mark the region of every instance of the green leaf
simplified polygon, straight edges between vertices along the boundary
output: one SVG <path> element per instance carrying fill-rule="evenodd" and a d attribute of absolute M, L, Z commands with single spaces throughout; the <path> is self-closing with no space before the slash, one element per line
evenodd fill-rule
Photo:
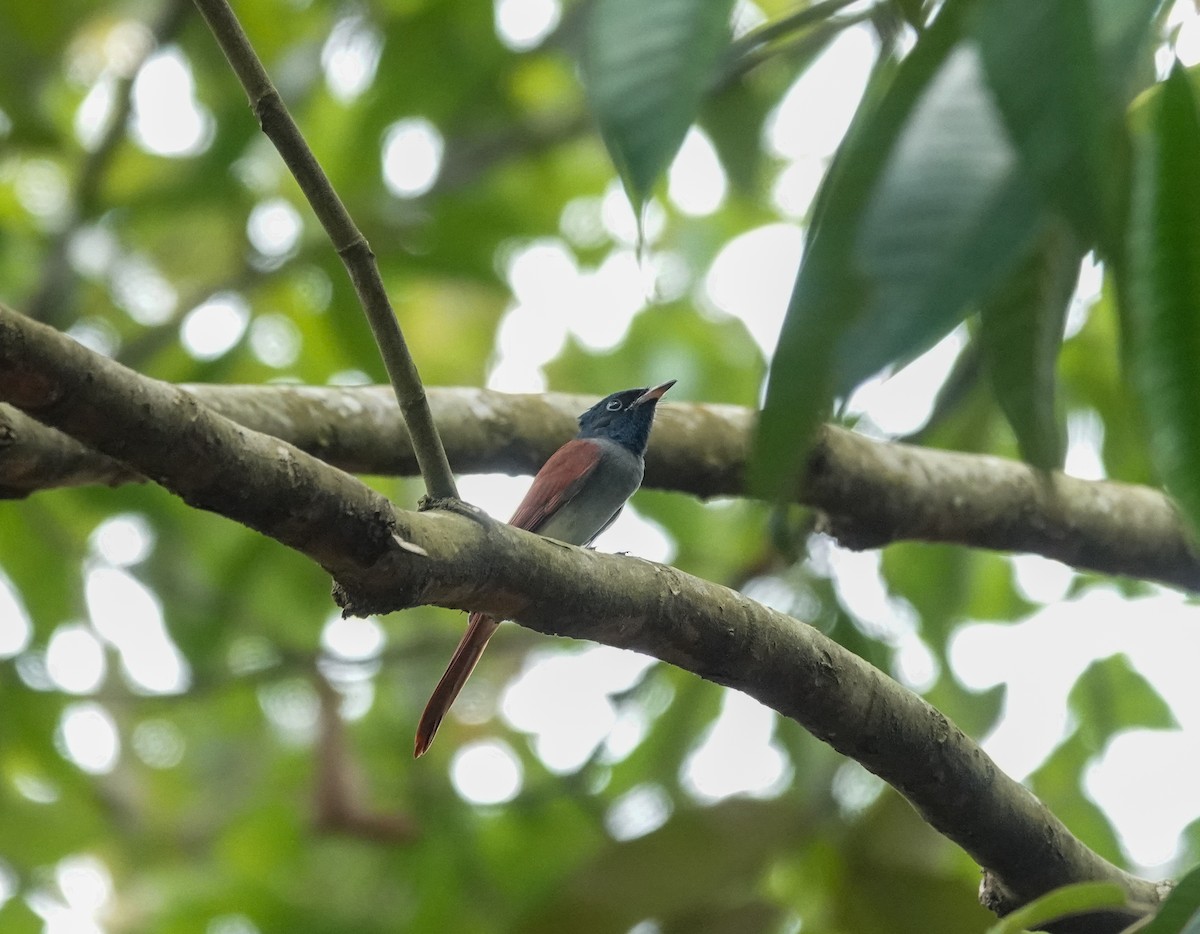
<path fill-rule="evenodd" d="M 887 788 L 852 824 L 838 850 L 837 862 L 843 867 L 841 877 L 822 886 L 836 902 L 835 913 L 827 925 L 814 926 L 817 930 L 877 934 L 958 934 L 981 931 L 993 918 L 977 899 L 961 899 L 954 894 L 964 881 L 978 885 L 978 867 L 962 852 L 926 824 L 900 795 Z"/>
<path fill-rule="evenodd" d="M 844 318 L 864 302 L 863 288 L 849 261 L 858 218 L 864 210 L 871 187 L 882 170 L 889 148 L 915 107 L 917 99 L 947 57 L 960 32 L 961 4 L 951 2 L 892 76 L 889 69 L 878 68 L 873 84 L 892 78 L 877 108 L 865 104 L 876 97 L 870 87 L 814 202 L 809 238 L 768 378 L 767 396 L 758 426 L 749 477 L 750 486 L 761 495 L 783 498 L 791 491 L 813 431 L 833 398 L 833 367 L 829 351 L 844 326 Z"/>
<path fill-rule="evenodd" d="M 1091 0 L 1093 32 L 1101 62 L 1101 80 L 1108 98 L 1124 107 L 1137 87 L 1135 81 L 1144 80 L 1147 84 L 1153 82 L 1153 71 L 1148 67 L 1154 53 L 1149 47 L 1156 41 L 1153 28 L 1155 20 L 1163 5 L 1160 0 Z"/>
<path fill-rule="evenodd" d="M 990 292 L 1026 250 L 1039 225 L 1041 204 L 995 109 L 974 47 L 961 43 L 964 13 L 971 3 L 947 3 L 876 103 L 860 109 L 819 197 L 818 215 L 791 299 L 770 376 L 752 478 L 760 491 L 778 495 L 792 485 L 813 428 L 833 400 L 884 367 L 913 359 L 962 320 L 970 304 Z"/>
<path fill-rule="evenodd" d="M 1153 919 L 1141 932 L 1141 934 L 1196 934 L 1200 929 L 1200 867 L 1195 867 L 1178 882 Z"/>
<path fill-rule="evenodd" d="M 1095 760 L 1098 749 L 1084 738 L 1082 730 L 1076 728 L 1026 780 L 1033 793 L 1086 845 L 1104 858 L 1118 863 L 1124 859 L 1119 839 L 1107 815 L 1086 795 L 1081 793 L 1085 771 Z"/>
<path fill-rule="evenodd" d="M 1129 298 L 1126 324 L 1133 375 L 1148 421 L 1152 459 L 1160 475 L 1193 528 L 1200 528 L 1200 371 L 1200 203 L 1200 119 L 1187 73 L 1177 64 L 1162 86 L 1149 129 L 1137 139 L 1127 286 Z"/>
<path fill-rule="evenodd" d="M 1021 0 L 994 0 L 978 7 L 971 34 L 977 41 L 988 82 L 1008 132 L 1019 151 L 1028 172 L 1050 199 L 1059 204 L 1081 235 L 1094 235 L 1104 229 L 1106 160 L 1114 149 L 1103 144 L 1105 125 L 1111 123 L 1101 102 L 1099 67 L 1088 4 L 1075 1 L 1030 4 Z"/>
<path fill-rule="evenodd" d="M 1116 883 L 1086 882 L 1066 886 L 1053 890 L 1007 916 L 1003 920 L 989 928 L 987 934 L 1017 934 L 1028 929 L 1038 930 L 1053 920 L 1067 916 L 1105 909 L 1122 907 L 1125 903 L 1125 893 Z"/>
<path fill-rule="evenodd" d="M 635 208 L 640 211 L 655 183 L 674 157 L 696 115 L 730 38 L 731 0 L 597 0 L 591 11 L 582 57 L 583 78 L 600 131 Z"/>
<path fill-rule="evenodd" d="M 821 55 L 841 32 L 857 20 L 851 17 L 830 17 L 803 31 L 785 44 L 757 50 L 757 67 L 729 83 L 722 82 L 703 103 L 698 120 L 711 139 L 733 188 L 745 195 L 757 198 L 761 189 L 761 175 L 770 163 L 762 145 L 764 124 L 786 91 Z"/>
<path fill-rule="evenodd" d="M 1001 124 L 985 84 L 979 58 L 970 46 L 959 44 L 933 78 L 899 137 L 859 224 L 854 258 L 868 288 L 869 300 L 841 340 L 834 391 L 844 393 L 886 365 L 906 362 L 930 346 L 964 318 L 969 303 L 983 297 L 1017 261 L 1036 231 L 1041 205 Z"/>
<path fill-rule="evenodd" d="M 1179 726 L 1169 707 L 1144 677 L 1134 669 L 1126 655 L 1118 654 L 1092 663 L 1083 673 L 1072 688 L 1068 698 L 1069 708 L 1079 721 L 1081 737 L 1094 749 L 1100 749 L 1116 733 L 1132 728 L 1175 729 Z"/>
<path fill-rule="evenodd" d="M 1017 438 L 1023 458 L 1034 466 L 1052 470 L 1062 467 L 1066 441 L 1056 411 L 1056 363 L 1062 342 L 1065 320 L 1084 254 L 1080 242 L 1064 223 L 1051 218 L 1030 256 L 991 298 L 981 306 L 981 345 L 995 395 Z"/>
<path fill-rule="evenodd" d="M 906 21 L 915 29 L 919 30 L 923 27 L 924 21 L 923 0 L 897 0 L 897 4 Z"/>

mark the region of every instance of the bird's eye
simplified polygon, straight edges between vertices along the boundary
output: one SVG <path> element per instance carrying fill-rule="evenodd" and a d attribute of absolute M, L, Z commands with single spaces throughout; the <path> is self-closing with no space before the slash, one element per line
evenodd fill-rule
<path fill-rule="evenodd" d="M 622 403 L 617 400 L 613 400 L 608 403 L 606 407 L 608 411 L 619 411 L 622 407 Z"/>

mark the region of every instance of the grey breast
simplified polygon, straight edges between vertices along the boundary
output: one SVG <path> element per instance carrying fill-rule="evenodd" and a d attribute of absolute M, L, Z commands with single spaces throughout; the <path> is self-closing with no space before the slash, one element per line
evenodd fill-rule
<path fill-rule="evenodd" d="M 538 530 L 539 534 L 572 544 L 582 545 L 588 543 L 608 525 L 628 499 L 640 487 L 644 470 L 644 460 L 618 443 L 605 439 L 595 439 L 601 448 L 601 458 L 594 474 L 586 485 L 586 493 L 578 494 L 567 509 L 561 511 Z"/>

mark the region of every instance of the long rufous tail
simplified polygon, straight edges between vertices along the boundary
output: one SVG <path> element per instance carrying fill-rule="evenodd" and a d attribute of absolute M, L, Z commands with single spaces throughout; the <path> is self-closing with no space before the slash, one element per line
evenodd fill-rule
<path fill-rule="evenodd" d="M 414 758 L 424 754 L 432 743 L 441 722 L 472 672 L 500 621 L 481 613 L 472 613 L 469 618 L 468 626 L 450 661 L 446 670 L 434 690 L 422 714 L 415 737 Z"/>

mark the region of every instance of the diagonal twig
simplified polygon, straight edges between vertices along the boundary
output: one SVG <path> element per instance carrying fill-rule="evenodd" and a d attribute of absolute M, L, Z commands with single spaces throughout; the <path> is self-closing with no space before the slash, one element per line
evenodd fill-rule
<path fill-rule="evenodd" d="M 281 155 L 329 237 L 348 272 L 372 330 L 410 434 L 429 499 L 458 499 L 456 485 L 416 366 L 388 298 L 370 246 L 353 221 L 301 133 L 226 0 L 194 0 L 246 92 L 263 131 Z"/>

